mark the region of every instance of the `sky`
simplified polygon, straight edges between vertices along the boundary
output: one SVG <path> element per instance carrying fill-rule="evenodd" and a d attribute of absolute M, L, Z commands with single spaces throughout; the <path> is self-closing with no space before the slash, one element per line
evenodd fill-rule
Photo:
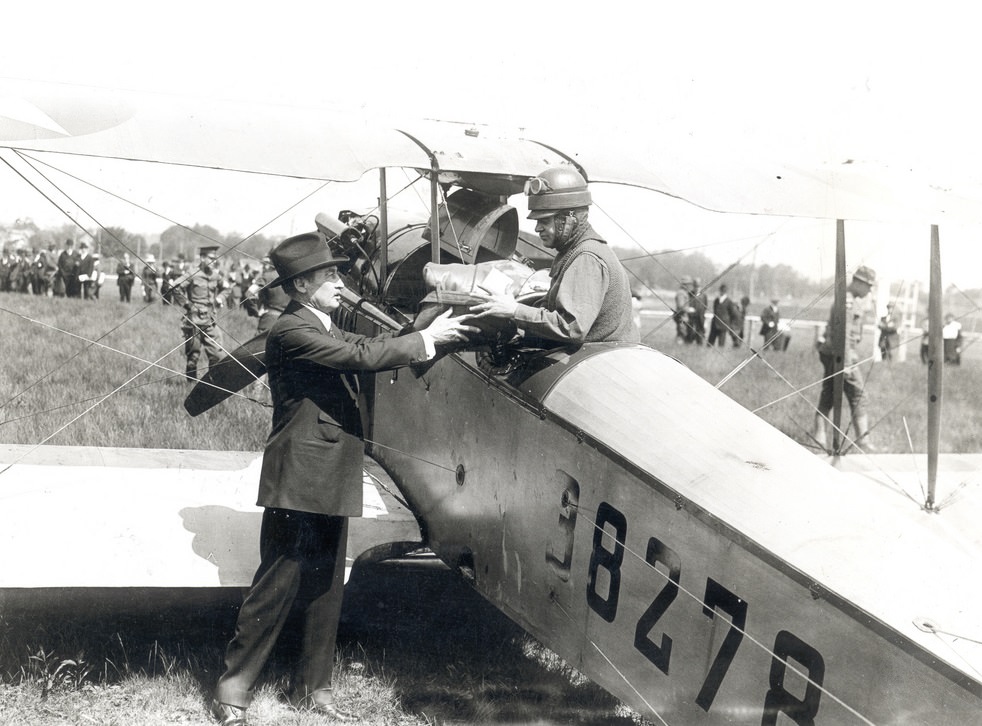
<path fill-rule="evenodd" d="M 804 7 L 791 3 L 496 2 L 492 3 L 410 2 L 312 3 L 286 0 L 260 12 L 240 3 L 175 1 L 162 4 L 40 2 L 4 12 L 7 32 L 0 50 L 0 77 L 196 98 L 214 98 L 305 107 L 350 108 L 383 120 L 426 117 L 524 129 L 542 139 L 560 131 L 641 140 L 663 132 L 724 150 L 871 159 L 975 181 L 982 162 L 978 139 L 982 110 L 974 97 L 979 60 L 973 20 L 956 4 L 883 12 L 881 3 L 830 2 Z M 699 248 L 724 265 L 751 253 L 757 263 L 789 263 L 815 279 L 832 274 L 835 233 L 834 221 L 714 213 L 660 195 L 615 189 L 596 189 L 595 225 L 621 246 Z M 202 185 L 175 176 L 142 184 L 142 172 L 105 165 L 99 173 L 125 196 L 130 194 L 186 223 L 206 222 L 225 232 L 287 234 L 309 228 L 316 205 L 335 203 L 319 196 L 289 212 L 284 211 L 314 188 L 310 183 L 278 183 L 257 187 L 254 180 L 228 178 Z M 848 265 L 871 264 L 886 278 L 927 280 L 929 226 L 847 222 Z M 982 286 L 975 225 L 951 226 L 941 229 L 944 281 L 964 288 Z M 50 224 L 61 220 L 5 168 L 0 166 L 1 222 L 25 215 Z M 102 207 L 99 217 L 135 232 L 161 230 L 170 220 L 127 217 L 134 212 Z"/>

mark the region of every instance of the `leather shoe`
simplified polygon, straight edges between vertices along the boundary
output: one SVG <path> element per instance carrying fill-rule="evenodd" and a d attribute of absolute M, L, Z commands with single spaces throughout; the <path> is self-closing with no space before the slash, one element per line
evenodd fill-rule
<path fill-rule="evenodd" d="M 310 696 L 305 697 L 307 698 L 300 697 L 295 693 L 288 694 L 288 700 L 293 707 L 299 710 L 309 712 L 323 716 L 337 722 L 352 722 L 358 720 L 356 715 L 340 708 L 334 703 L 333 699 L 329 700 L 316 700 Z"/>
<path fill-rule="evenodd" d="M 211 713 L 218 721 L 221 726 L 247 726 L 246 715 L 246 708 L 240 707 L 212 700 Z"/>

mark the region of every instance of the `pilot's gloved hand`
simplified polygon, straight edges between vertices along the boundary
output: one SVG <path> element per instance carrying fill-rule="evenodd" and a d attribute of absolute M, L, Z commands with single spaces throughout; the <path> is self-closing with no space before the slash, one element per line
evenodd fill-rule
<path fill-rule="evenodd" d="M 495 317 L 509 319 L 513 319 L 517 308 L 518 302 L 512 295 L 506 294 L 487 295 L 475 292 L 472 295 L 484 301 L 468 308 L 475 318 L 490 317 Z"/>

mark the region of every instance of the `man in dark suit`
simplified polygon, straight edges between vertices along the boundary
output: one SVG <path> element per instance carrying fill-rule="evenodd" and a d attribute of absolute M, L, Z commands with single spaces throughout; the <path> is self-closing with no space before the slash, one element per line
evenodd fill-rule
<path fill-rule="evenodd" d="M 69 237 L 65 242 L 65 247 L 59 255 L 57 264 L 58 268 L 58 275 L 61 281 L 60 285 L 55 285 L 55 296 L 80 297 L 81 289 L 78 277 L 79 272 L 80 256 L 74 249 L 74 241 Z M 59 288 L 62 293 L 59 295 Z"/>
<path fill-rule="evenodd" d="M 83 299 L 89 300 L 93 298 L 93 288 L 94 258 L 89 249 L 88 243 L 83 240 L 79 246 L 78 269 L 77 267 L 78 279 Z"/>
<path fill-rule="evenodd" d="M 258 502 L 265 509 L 260 537 L 261 562 L 240 611 L 234 637 L 227 647 L 224 672 L 218 682 L 211 710 L 223 726 L 242 726 L 254 686 L 291 610 L 300 609 L 303 623 L 302 651 L 288 698 L 299 708 L 312 709 L 335 721 L 350 721 L 355 717 L 337 707 L 332 691 L 335 640 L 342 600 L 348 517 L 362 515 L 362 477 L 363 447 L 354 372 L 390 369 L 433 358 L 436 345 L 458 342 L 475 329 L 444 313 L 422 331 L 369 337 L 339 330 L 328 316 L 339 307 L 343 284 L 337 268 L 349 260 L 334 256 L 321 233 L 308 233 L 286 239 L 269 254 L 278 276 L 268 286 L 282 286 L 292 300 L 267 334 L 266 363 L 273 404 L 272 428 L 263 457 Z"/>
<path fill-rule="evenodd" d="M 737 335 L 737 331 L 740 326 L 739 319 L 739 310 L 735 303 L 729 298 L 726 284 L 719 286 L 719 296 L 713 301 L 713 319 L 711 323 L 707 345 L 714 346 L 718 339 L 720 348 L 724 346 L 727 334 L 731 336 L 734 347 L 739 347 L 740 341 Z"/>

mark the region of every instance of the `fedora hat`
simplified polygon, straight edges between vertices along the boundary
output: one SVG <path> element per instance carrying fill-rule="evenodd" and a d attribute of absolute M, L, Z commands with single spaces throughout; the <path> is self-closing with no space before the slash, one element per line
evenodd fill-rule
<path fill-rule="evenodd" d="M 332 252 L 325 237 L 317 232 L 308 232 L 288 238 L 277 245 L 269 254 L 270 260 L 278 276 L 265 287 L 276 287 L 293 278 L 306 272 L 329 266 L 342 266 L 349 263 L 349 258 L 336 255 Z"/>

